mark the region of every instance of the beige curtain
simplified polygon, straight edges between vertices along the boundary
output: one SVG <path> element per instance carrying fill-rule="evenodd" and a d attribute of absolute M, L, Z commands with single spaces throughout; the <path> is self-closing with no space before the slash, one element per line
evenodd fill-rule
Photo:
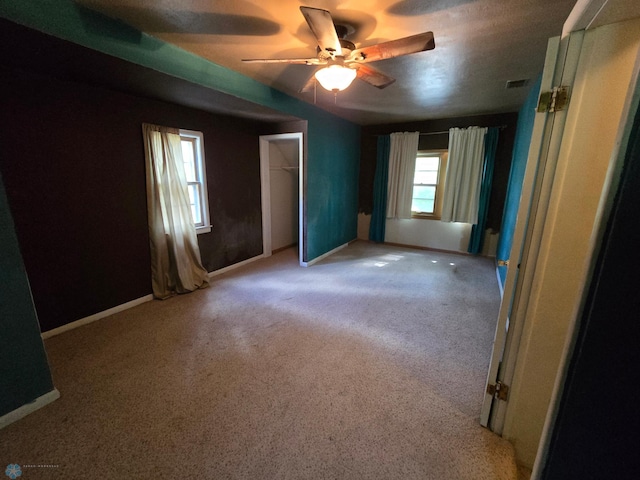
<path fill-rule="evenodd" d="M 418 149 L 419 137 L 419 132 L 406 132 L 402 133 L 392 133 L 390 136 L 390 144 L 387 201 L 387 218 L 397 218 L 404 219 L 411 218 L 411 210 L 416 158 Z"/>
<path fill-rule="evenodd" d="M 447 168 L 441 220 L 445 222 L 459 222 L 477 224 L 478 208 L 484 159 L 484 139 L 488 128 L 470 127 L 466 129 L 451 128 L 449 132 L 449 147 Z"/>
<path fill-rule="evenodd" d="M 202 265 L 195 227 L 192 218 L 187 185 L 182 158 L 179 130 L 148 124 L 143 124 L 146 165 L 148 217 L 150 234 L 152 282 L 154 297 L 164 299 L 175 293 L 185 293 L 208 285 L 207 272 Z"/>

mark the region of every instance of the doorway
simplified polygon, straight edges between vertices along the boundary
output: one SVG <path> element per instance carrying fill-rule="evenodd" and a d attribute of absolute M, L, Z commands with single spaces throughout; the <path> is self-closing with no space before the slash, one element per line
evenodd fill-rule
<path fill-rule="evenodd" d="M 481 422 L 515 444 L 518 463 L 531 468 L 536 460 L 541 440 L 548 434 L 548 418 L 553 413 L 555 392 L 560 388 L 567 349 L 573 340 L 573 328 L 587 276 L 588 259 L 592 256 L 596 239 L 594 233 L 602 214 L 600 202 L 605 198 L 607 185 L 611 178 L 611 163 L 620 144 L 625 109 L 633 92 L 627 90 L 638 74 L 638 20 L 627 20 L 574 32 L 553 42 L 555 54 L 547 56 L 553 65 L 562 67 L 556 80 L 548 84 L 568 89 L 571 93 L 567 109 L 548 111 L 542 107 L 535 120 L 527 171 L 531 168 L 531 182 L 525 182 L 518 221 L 522 221 L 518 240 L 514 239 L 490 367 Z M 542 81 L 545 92 L 545 75 L 556 76 L 554 70 L 545 68 Z M 537 129 L 546 135 L 535 135 Z"/>
<path fill-rule="evenodd" d="M 303 200 L 304 196 L 303 179 L 303 136 L 301 132 L 260 136 L 260 154 L 262 201 L 263 255 L 266 257 L 277 251 L 298 245 L 299 259 L 301 265 L 303 261 L 304 242 L 303 227 Z"/>

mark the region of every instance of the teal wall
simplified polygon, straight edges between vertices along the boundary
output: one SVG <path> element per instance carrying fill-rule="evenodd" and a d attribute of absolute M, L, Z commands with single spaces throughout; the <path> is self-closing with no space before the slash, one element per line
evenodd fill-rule
<path fill-rule="evenodd" d="M 309 231 L 307 238 L 308 259 L 313 259 L 349 241 L 357 238 L 357 222 L 353 223 L 352 218 L 357 218 L 358 197 L 359 160 L 360 150 L 359 127 L 329 122 L 321 128 L 315 121 L 309 121 L 309 131 L 314 130 L 318 133 L 308 138 L 309 161 L 307 167 L 307 219 Z M 356 157 L 359 159 L 356 163 L 351 160 Z"/>
<path fill-rule="evenodd" d="M 0 417 L 24 405 L 53 390 L 52 380 L 46 357 L 29 285 L 22 259 L 4 187 L 0 176 L 0 286 L 0 361 Z"/>
<path fill-rule="evenodd" d="M 519 204 L 527 161 L 528 154 L 535 118 L 535 114 L 541 83 L 541 75 L 530 92 L 518 116 L 518 122 L 514 144 L 512 161 L 508 184 L 500 234 L 496 257 L 499 261 L 509 259 L 516 223 Z M 505 284 L 507 267 L 499 266 L 498 271 L 501 283 Z"/>
<path fill-rule="evenodd" d="M 18 1 L 0 0 L 0 16 L 26 26 L 170 75 L 275 109 L 308 121 L 307 140 L 307 199 L 306 203 L 307 223 L 307 249 L 304 260 L 309 261 L 357 237 L 357 209 L 360 127 L 314 106 L 271 88 L 254 80 L 140 32 L 122 23 L 79 6 L 70 0 L 24 0 Z"/>

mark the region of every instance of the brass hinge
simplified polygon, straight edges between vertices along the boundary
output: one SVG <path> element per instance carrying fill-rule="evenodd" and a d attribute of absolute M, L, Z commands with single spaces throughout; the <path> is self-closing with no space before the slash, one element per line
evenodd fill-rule
<path fill-rule="evenodd" d="M 569 86 L 556 86 L 551 91 L 541 92 L 539 98 L 539 102 L 537 108 L 537 113 L 561 111 L 565 109 L 568 103 L 569 97 Z"/>
<path fill-rule="evenodd" d="M 509 390 L 508 386 L 497 380 L 496 384 L 488 384 L 486 391 L 487 393 L 495 398 L 500 400 L 507 401 L 508 394 Z"/>
<path fill-rule="evenodd" d="M 497 262 L 498 266 L 509 266 L 509 261 L 508 259 L 506 260 L 498 260 Z"/>

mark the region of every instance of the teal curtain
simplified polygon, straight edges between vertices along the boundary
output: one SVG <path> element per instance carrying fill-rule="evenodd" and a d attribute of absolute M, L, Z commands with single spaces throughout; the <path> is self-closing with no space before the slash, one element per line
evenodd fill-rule
<path fill-rule="evenodd" d="M 499 132 L 499 127 L 490 127 L 485 135 L 485 151 L 481 186 L 479 202 L 478 223 L 472 226 L 470 241 L 468 247 L 468 253 L 477 254 L 482 251 L 487 218 L 493 177 Z"/>
<path fill-rule="evenodd" d="M 373 193 L 373 207 L 369 233 L 369 240 L 380 243 L 384 242 L 386 217 L 389 161 L 390 145 L 390 135 L 378 136 L 377 149 L 377 157 Z"/>

